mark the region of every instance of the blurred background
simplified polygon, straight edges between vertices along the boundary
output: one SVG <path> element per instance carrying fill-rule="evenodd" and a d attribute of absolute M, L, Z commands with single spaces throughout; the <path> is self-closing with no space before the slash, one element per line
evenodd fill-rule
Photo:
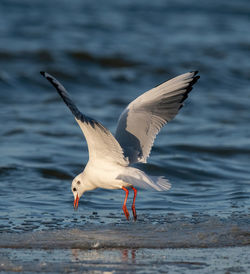
<path fill-rule="evenodd" d="M 127 104 L 143 92 L 173 77 L 191 70 L 198 70 L 201 77 L 177 117 L 163 129 L 157 138 L 147 165 L 141 165 L 142 169 L 153 175 L 163 175 L 172 182 L 171 191 L 159 193 L 142 190 L 138 193 L 137 205 L 138 221 L 166 222 L 168 214 L 182 214 L 177 217 L 198 215 L 240 217 L 245 216 L 250 209 L 249 189 L 250 129 L 249 125 L 250 111 L 250 45 L 249 24 L 250 4 L 249 0 L 171 1 L 156 0 L 152 1 L 95 1 L 1 0 L 0 5 L 0 199 L 0 231 L 31 231 L 55 228 L 73 227 L 77 224 L 126 222 L 121 209 L 124 193 L 120 191 L 97 190 L 86 194 L 80 201 L 78 212 L 73 212 L 73 198 L 70 187 L 72 178 L 82 171 L 88 159 L 87 146 L 80 129 L 56 92 L 39 73 L 42 69 L 53 75 L 66 87 L 82 112 L 98 120 L 114 133 L 119 115 Z"/>

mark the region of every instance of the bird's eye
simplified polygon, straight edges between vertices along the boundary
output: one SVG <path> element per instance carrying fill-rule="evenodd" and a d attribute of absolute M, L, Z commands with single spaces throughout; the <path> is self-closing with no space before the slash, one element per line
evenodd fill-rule
<path fill-rule="evenodd" d="M 76 188 L 73 188 L 74 193 L 76 190 Z"/>
<path fill-rule="evenodd" d="M 80 181 L 77 181 L 77 184 L 80 185 L 81 184 Z"/>

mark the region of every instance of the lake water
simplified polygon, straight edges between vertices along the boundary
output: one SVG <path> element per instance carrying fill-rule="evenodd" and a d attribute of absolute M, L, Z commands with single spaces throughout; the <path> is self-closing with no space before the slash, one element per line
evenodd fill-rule
<path fill-rule="evenodd" d="M 99 3 L 92 1 L 59 1 L 3 0 L 0 4 L 0 186 L 0 271 L 30 271 L 33 260 L 37 260 L 32 271 L 44 271 L 51 269 L 52 259 L 57 262 L 52 271 L 83 270 L 120 272 L 124 264 L 129 261 L 128 271 L 140 270 L 146 272 L 167 270 L 173 273 L 182 271 L 234 271 L 247 271 L 250 261 L 242 255 L 249 252 L 250 236 L 250 126 L 250 47 L 249 22 L 250 4 L 248 0 L 230 1 L 117 1 L 112 0 Z M 198 70 L 201 77 L 177 117 L 164 128 L 158 136 L 147 164 L 139 166 L 150 175 L 166 176 L 172 184 L 171 190 L 166 192 L 138 191 L 137 206 L 138 222 L 127 222 L 122 211 L 123 191 L 96 190 L 85 194 L 80 200 L 78 212 L 73 211 L 73 196 L 70 188 L 73 177 L 82 171 L 88 159 L 87 145 L 73 117 L 55 91 L 40 74 L 41 70 L 47 71 L 64 84 L 82 112 L 96 119 L 114 133 L 119 115 L 127 104 L 143 92 L 173 77 L 191 70 Z M 219 253 L 228 259 L 220 264 Z M 30 252 L 30 247 L 37 251 Z"/>

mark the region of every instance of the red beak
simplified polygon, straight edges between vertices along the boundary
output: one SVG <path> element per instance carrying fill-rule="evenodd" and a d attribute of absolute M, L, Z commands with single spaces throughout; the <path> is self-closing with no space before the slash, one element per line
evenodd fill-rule
<path fill-rule="evenodd" d="M 74 201 L 74 209 L 77 210 L 78 208 L 79 198 L 78 193 Z"/>

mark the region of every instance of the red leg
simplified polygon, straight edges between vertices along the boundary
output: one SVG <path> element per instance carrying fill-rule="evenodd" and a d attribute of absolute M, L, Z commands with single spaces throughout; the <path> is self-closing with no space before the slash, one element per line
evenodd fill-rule
<path fill-rule="evenodd" d="M 135 221 L 137 220 L 137 216 L 135 208 L 135 202 L 137 194 L 137 190 L 133 187 L 130 187 L 133 189 L 134 193 L 134 195 L 132 207 L 133 216 Z"/>
<path fill-rule="evenodd" d="M 127 220 L 129 220 L 129 214 L 128 210 L 126 206 L 126 204 L 128 197 L 129 193 L 128 189 L 127 189 L 124 187 L 121 188 L 126 192 L 125 200 L 124 198 L 123 210 Z"/>

